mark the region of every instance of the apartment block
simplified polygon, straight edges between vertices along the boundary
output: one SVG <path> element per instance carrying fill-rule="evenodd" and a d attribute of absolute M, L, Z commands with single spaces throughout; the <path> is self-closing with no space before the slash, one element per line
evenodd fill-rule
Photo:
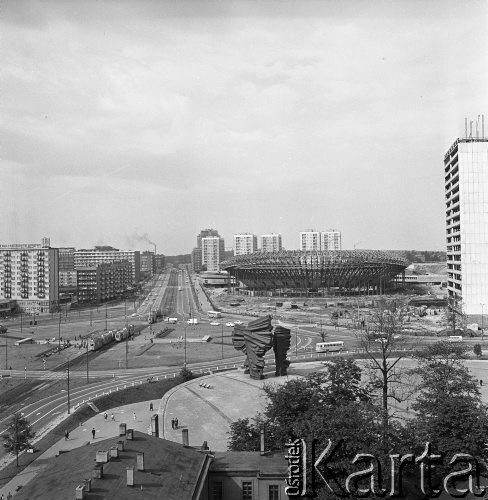
<path fill-rule="evenodd" d="M 118 262 L 99 264 L 95 266 L 87 266 L 77 269 L 77 280 L 78 302 L 101 303 L 110 300 L 120 298 L 132 284 L 132 267 L 129 261 Z"/>
<path fill-rule="evenodd" d="M 281 234 L 275 234 L 274 233 L 270 234 L 260 235 L 260 247 L 261 251 L 266 252 L 278 252 L 282 250 L 282 238 Z"/>
<path fill-rule="evenodd" d="M 244 255 L 256 252 L 257 250 L 257 236 L 253 234 L 248 233 L 244 233 L 240 234 L 234 234 L 234 256 L 240 255 Z"/>
<path fill-rule="evenodd" d="M 115 249 L 111 247 L 95 247 L 94 249 L 86 250 L 77 250 L 74 257 L 75 269 L 77 270 L 84 267 L 97 266 L 98 264 L 111 263 L 123 261 L 128 261 L 131 265 L 132 280 L 134 284 L 140 282 L 141 262 L 140 251 L 126 251 Z"/>
<path fill-rule="evenodd" d="M 36 313 L 53 311 L 59 303 L 59 255 L 58 248 L 49 248 L 49 239 L 45 239 L 44 244 L 0 244 L 0 299 L 15 300 L 19 309 L 29 313 Z"/>
<path fill-rule="evenodd" d="M 205 266 L 207 271 L 220 271 L 220 263 L 223 259 L 224 251 L 224 239 L 220 237 L 216 236 L 210 236 L 201 238 L 202 266 Z"/>
<path fill-rule="evenodd" d="M 331 230 L 324 231 L 320 233 L 321 250 L 341 250 L 342 248 L 341 236 L 341 232 L 334 229 L 329 229 Z"/>

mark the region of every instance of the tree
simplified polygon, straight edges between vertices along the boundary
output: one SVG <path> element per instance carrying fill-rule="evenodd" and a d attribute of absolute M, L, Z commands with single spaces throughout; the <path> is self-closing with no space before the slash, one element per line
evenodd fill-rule
<path fill-rule="evenodd" d="M 419 387 L 420 393 L 413 407 L 417 415 L 412 424 L 413 431 L 420 446 L 428 440 L 437 452 L 446 454 L 448 462 L 453 454 L 463 452 L 486 459 L 488 455 L 486 448 L 488 432 L 488 410 L 482 403 L 477 381 L 472 377 L 464 363 L 467 355 L 465 346 L 444 342 L 428 345 L 424 352 L 419 353 L 417 373 L 420 379 Z"/>
<path fill-rule="evenodd" d="M 185 382 L 193 379 L 193 372 L 185 366 L 183 367 L 182 367 L 179 373 L 179 375 Z"/>
<path fill-rule="evenodd" d="M 407 316 L 406 306 L 403 302 L 382 300 L 376 306 L 368 322 L 368 328 L 364 331 L 357 332 L 357 337 L 366 354 L 369 364 L 371 387 L 381 394 L 383 450 L 386 454 L 393 436 L 391 425 L 392 418 L 399 416 L 391 409 L 390 400 L 399 403 L 407 400 L 411 395 L 411 385 L 407 382 L 408 374 L 406 370 L 401 369 L 400 361 L 411 354 L 414 350 L 413 346 L 407 347 L 403 333 L 405 320 Z"/>
<path fill-rule="evenodd" d="M 230 429 L 228 443 L 228 449 L 232 451 L 255 451 L 259 450 L 260 444 L 260 422 L 255 419 L 252 424 L 249 418 L 245 418 L 232 422 L 230 425 Z"/>
<path fill-rule="evenodd" d="M 455 335 L 462 334 L 466 328 L 467 321 L 466 316 L 463 311 L 462 303 L 459 297 L 453 296 L 448 298 L 448 306 L 447 306 L 444 318 L 444 324 L 446 328 L 446 335 Z"/>
<path fill-rule="evenodd" d="M 16 461 L 17 467 L 19 466 L 18 457 L 20 451 L 31 448 L 31 440 L 33 439 L 35 434 L 32 430 L 30 425 L 27 420 L 23 417 L 21 413 L 14 413 L 12 419 L 3 435 L 4 447 L 8 452 L 16 454 Z"/>
<path fill-rule="evenodd" d="M 474 354 L 478 357 L 481 357 L 482 355 L 482 349 L 480 344 L 476 344 L 473 346 L 473 350 Z"/>

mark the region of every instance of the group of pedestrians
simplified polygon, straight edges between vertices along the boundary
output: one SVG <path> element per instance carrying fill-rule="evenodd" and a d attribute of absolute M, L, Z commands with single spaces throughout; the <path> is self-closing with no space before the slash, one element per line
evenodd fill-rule
<path fill-rule="evenodd" d="M 171 420 L 172 428 L 173 430 L 177 430 L 178 428 L 178 418 L 174 418 Z"/>

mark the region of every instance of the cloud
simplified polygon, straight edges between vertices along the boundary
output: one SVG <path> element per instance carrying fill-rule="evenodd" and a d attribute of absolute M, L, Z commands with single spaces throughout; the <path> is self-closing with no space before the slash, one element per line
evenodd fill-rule
<path fill-rule="evenodd" d="M 9 240 L 13 235 L 27 239 L 48 233 L 61 244 L 86 246 L 98 240 L 126 247 L 128 235 L 150 235 L 167 254 L 190 250 L 200 226 L 214 225 L 230 238 L 234 231 L 283 231 L 286 247 L 296 247 L 296 233 L 305 226 L 327 227 L 341 225 L 346 245 L 375 234 L 370 246 L 416 246 L 442 248 L 444 242 L 441 160 L 444 151 L 462 128 L 465 114 L 482 112 L 488 80 L 482 47 L 486 45 L 485 6 L 474 1 L 469 11 L 452 2 L 439 3 L 399 2 L 276 2 L 79 2 L 75 5 L 60 1 L 46 2 L 6 2 L 1 22 L 4 51 L 0 81 L 2 90 L 0 183 L 9 187 L 4 199 L 23 228 L 0 228 L 0 240 Z M 424 225 L 428 209 L 431 231 L 422 231 L 422 238 L 402 231 L 407 206 L 412 227 Z"/>

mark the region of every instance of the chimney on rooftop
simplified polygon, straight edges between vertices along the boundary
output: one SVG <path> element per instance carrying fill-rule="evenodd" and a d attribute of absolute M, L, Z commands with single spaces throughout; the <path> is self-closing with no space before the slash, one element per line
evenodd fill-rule
<path fill-rule="evenodd" d="M 159 429 L 158 414 L 154 414 L 151 418 L 151 434 L 156 437 L 159 437 Z"/>
<path fill-rule="evenodd" d="M 91 478 L 89 478 L 84 480 L 84 490 L 87 492 L 91 492 Z"/>
<path fill-rule="evenodd" d="M 188 429 L 182 429 L 182 438 L 183 446 L 188 447 L 189 447 L 189 433 Z"/>
<path fill-rule="evenodd" d="M 138 452 L 137 455 L 137 470 L 142 471 L 144 471 L 144 453 L 142 452 Z"/>
<path fill-rule="evenodd" d="M 103 464 L 99 463 L 93 468 L 92 473 L 92 478 L 97 479 L 102 479 L 103 477 Z"/>
<path fill-rule="evenodd" d="M 83 500 L 85 497 L 85 490 L 84 485 L 78 485 L 75 490 L 75 499 L 78 500 Z"/>
<path fill-rule="evenodd" d="M 126 439 L 129 440 L 133 440 L 133 429 L 127 429 L 126 434 Z"/>
<path fill-rule="evenodd" d="M 134 467 L 132 466 L 127 466 L 126 470 L 127 472 L 127 486 L 129 486 L 133 487 L 134 485 Z"/>

